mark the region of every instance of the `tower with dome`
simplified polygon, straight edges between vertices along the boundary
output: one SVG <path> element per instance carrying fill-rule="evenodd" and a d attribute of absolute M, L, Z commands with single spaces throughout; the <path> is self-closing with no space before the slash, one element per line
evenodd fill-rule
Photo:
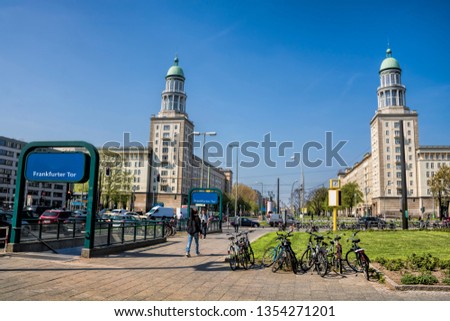
<path fill-rule="evenodd" d="M 389 47 L 379 69 L 379 86 L 377 90 L 377 108 L 370 122 L 371 151 L 365 154 L 363 159 L 339 174 L 342 184 L 350 182 L 357 182 L 363 194 L 363 202 L 356 207 L 356 216 L 371 215 L 380 215 L 390 217 L 400 217 L 402 190 L 402 184 L 400 151 L 400 120 L 402 120 L 405 143 L 406 173 L 406 179 L 408 206 L 410 216 L 417 217 L 437 211 L 437 207 L 433 203 L 433 197 L 427 182 L 443 164 L 450 166 L 450 146 L 419 146 L 418 112 L 407 105 L 406 88 L 402 81 L 402 70 L 397 59 L 393 57 L 392 51 Z"/>

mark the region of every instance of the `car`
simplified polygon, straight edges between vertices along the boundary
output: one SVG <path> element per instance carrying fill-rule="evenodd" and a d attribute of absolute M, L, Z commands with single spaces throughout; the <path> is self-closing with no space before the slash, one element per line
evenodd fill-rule
<path fill-rule="evenodd" d="M 143 221 L 136 216 L 134 215 L 124 215 L 112 214 L 114 215 L 110 215 L 110 222 L 112 222 L 112 226 L 114 227 L 131 226 L 140 225 Z"/>
<path fill-rule="evenodd" d="M 74 229 L 78 232 L 85 230 L 87 215 L 74 212 L 70 217 L 65 220 L 64 219 L 64 223 L 65 231 L 69 232 L 73 232 Z"/>
<path fill-rule="evenodd" d="M 9 235 L 11 235 L 12 223 L 12 221 L 13 215 L 9 212 L 0 211 L 0 227 L 8 227 L 9 231 Z M 27 221 L 22 220 L 21 232 L 21 236 L 26 237 L 31 233 L 31 227 L 28 223 Z M 0 238 L 4 238 L 5 236 L 5 232 L 4 230 L 0 230 Z"/>
<path fill-rule="evenodd" d="M 39 223 L 42 224 L 50 224 L 54 223 L 63 222 L 67 219 L 72 215 L 72 211 L 58 210 L 46 210 L 39 218 Z"/>
<path fill-rule="evenodd" d="M 369 228 L 375 228 L 373 227 L 381 228 L 379 227 L 383 228 L 386 226 L 386 222 L 383 220 L 377 217 L 371 216 L 365 216 L 358 219 L 358 224 L 360 227 Z"/>
<path fill-rule="evenodd" d="M 256 227 L 260 227 L 260 223 L 258 221 L 243 217 L 243 218 L 240 219 L 240 224 L 238 225 L 243 226 Z M 235 222 L 234 219 L 231 223 L 232 226 L 235 226 Z"/>

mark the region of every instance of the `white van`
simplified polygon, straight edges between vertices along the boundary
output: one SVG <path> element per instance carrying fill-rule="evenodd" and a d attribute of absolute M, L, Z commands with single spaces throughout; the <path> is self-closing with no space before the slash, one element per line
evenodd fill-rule
<path fill-rule="evenodd" d="M 155 206 L 148 212 L 146 214 L 149 219 L 154 219 L 169 218 L 173 218 L 175 213 L 174 209 L 172 208 L 157 206 Z"/>

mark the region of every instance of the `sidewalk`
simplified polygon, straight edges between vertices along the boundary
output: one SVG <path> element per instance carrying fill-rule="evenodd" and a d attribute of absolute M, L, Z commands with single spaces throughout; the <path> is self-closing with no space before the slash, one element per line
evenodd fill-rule
<path fill-rule="evenodd" d="M 76 300 L 101 301 L 108 300 L 131 301 L 186 300 L 212 301 L 235 300 L 265 301 L 284 300 L 421 300 L 449 300 L 449 292 L 399 291 L 393 291 L 374 281 L 367 282 L 362 275 L 348 274 L 343 276 L 332 274 L 323 278 L 314 273 L 296 275 L 286 272 L 271 273 L 271 269 L 252 268 L 246 271 L 241 269 L 232 272 L 225 260 L 228 241 L 225 233 L 208 235 L 206 239 L 200 240 L 200 248 L 201 256 L 184 257 L 187 237 L 185 233 L 181 233 L 169 239 L 166 243 L 99 258 L 84 259 L 70 254 L 36 253 L 14 253 L 0 254 L 0 301 L 30 300 L 34 301 L 47 300 L 67 301 Z M 249 234 L 252 241 L 269 230 L 260 228 Z M 191 255 L 196 252 L 191 250 Z"/>

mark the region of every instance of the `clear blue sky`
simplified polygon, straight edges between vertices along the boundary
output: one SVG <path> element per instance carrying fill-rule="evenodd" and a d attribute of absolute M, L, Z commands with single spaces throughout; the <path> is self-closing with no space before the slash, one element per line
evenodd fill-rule
<path fill-rule="evenodd" d="M 95 1 L 39 1 L 1 0 L 0 5 L 0 135 L 28 141 L 43 140 L 85 140 L 99 146 L 109 141 L 123 141 L 123 133 L 129 132 L 133 141 L 148 142 L 150 117 L 159 111 L 165 75 L 177 53 L 186 77 L 187 111 L 198 131 L 217 131 L 215 139 L 225 146 L 233 140 L 262 142 L 268 132 L 276 142 L 293 141 L 294 148 L 279 157 L 272 151 L 272 158 L 277 164 L 276 169 L 263 165 L 250 169 L 239 169 L 239 181 L 258 189 L 263 181 L 265 191 L 275 191 L 276 178 L 281 178 L 281 199 L 287 202 L 293 182 L 299 178 L 299 168 L 285 168 L 284 163 L 307 142 L 316 141 L 325 145 L 325 132 L 332 131 L 335 144 L 340 140 L 349 141 L 339 152 L 350 167 L 371 149 L 369 123 L 377 107 L 376 90 L 379 84 L 378 71 L 389 44 L 403 71 L 402 80 L 407 89 L 407 105 L 419 113 L 420 145 L 450 145 L 448 132 L 450 111 L 450 5 L 445 1 L 198 1 L 181 0 L 165 1 L 113 0 Z M 335 163 L 333 167 L 305 168 L 306 187 L 311 188 L 326 182 L 335 175 L 340 167 Z M 324 158 L 322 150 L 313 157 Z M 261 148 L 253 151 L 263 154 Z"/>

